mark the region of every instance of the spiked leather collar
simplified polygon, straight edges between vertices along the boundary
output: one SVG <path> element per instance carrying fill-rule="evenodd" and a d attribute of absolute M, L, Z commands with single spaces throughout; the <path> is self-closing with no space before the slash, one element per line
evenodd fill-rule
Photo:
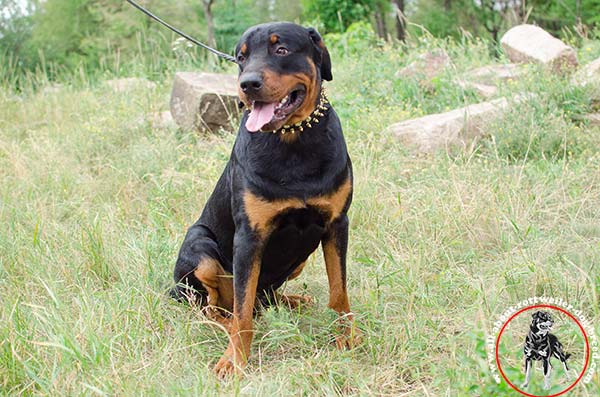
<path fill-rule="evenodd" d="M 271 131 L 266 131 L 275 134 L 280 134 L 282 135 L 290 133 L 291 134 L 299 133 L 303 132 L 305 128 L 312 128 L 312 124 L 317 124 L 320 122 L 320 118 L 325 115 L 325 113 L 329 107 L 329 102 L 326 96 L 324 87 L 322 87 L 320 95 L 319 102 L 311 114 L 306 118 L 292 125 L 285 125 L 279 129 Z"/>

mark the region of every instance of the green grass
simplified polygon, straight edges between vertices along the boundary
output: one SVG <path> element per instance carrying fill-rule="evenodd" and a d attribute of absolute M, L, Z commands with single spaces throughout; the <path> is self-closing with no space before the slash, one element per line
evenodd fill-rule
<path fill-rule="evenodd" d="M 473 93 L 462 91 L 452 80 L 467 69 L 491 62 L 484 43 L 443 43 L 456 63 L 437 80 L 435 93 L 424 93 L 414 82 L 393 79 L 394 72 L 419 50 L 436 42 L 403 49 L 383 47 L 367 56 L 344 56 L 334 49 L 334 81 L 329 84 L 330 97 L 342 120 L 355 170 L 355 196 L 350 213 L 349 294 L 366 340 L 354 351 L 338 352 L 330 343 L 336 317 L 327 307 L 327 282 L 321 253 L 312 256 L 302 276 L 286 285 L 287 291 L 312 294 L 316 304 L 301 310 L 270 309 L 256 321 L 256 333 L 246 377 L 238 381 L 218 382 L 210 371 L 227 345 L 227 336 L 203 317 L 199 310 L 172 302 L 166 295 L 178 249 L 188 225 L 196 219 L 227 160 L 234 138 L 230 133 L 214 136 L 150 127 L 146 114 L 167 109 L 170 81 L 166 77 L 157 90 L 115 94 L 101 84 L 73 76 L 79 82 L 50 93 L 32 87 L 19 93 L 0 88 L 0 395 L 258 395 L 518 396 L 504 385 L 496 386 L 487 370 L 484 340 L 497 317 L 510 305 L 534 295 L 556 295 L 579 306 L 597 325 L 600 317 L 600 131 L 574 122 L 572 116 L 592 108 L 585 91 L 568 88 L 568 79 L 558 79 L 534 68 L 526 79 L 502 90 L 501 94 L 533 90 L 539 96 L 488 127 L 491 135 L 472 151 L 415 156 L 383 131 L 390 123 L 479 101 Z M 598 374 L 590 385 L 575 388 L 571 396 L 596 396 L 600 391 Z M 538 372 L 533 382 L 542 382 Z"/>

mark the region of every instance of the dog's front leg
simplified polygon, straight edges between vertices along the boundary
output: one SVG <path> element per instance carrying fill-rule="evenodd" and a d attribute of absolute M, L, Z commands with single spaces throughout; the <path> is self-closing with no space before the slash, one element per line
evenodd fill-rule
<path fill-rule="evenodd" d="M 528 385 L 530 381 L 531 374 L 531 370 L 532 362 L 530 358 L 526 358 L 525 363 L 525 380 L 521 387 L 523 389 L 527 388 Z"/>
<path fill-rule="evenodd" d="M 258 244 L 249 232 L 236 232 L 234 239 L 234 253 L 233 262 L 234 296 L 233 315 L 230 333 L 230 341 L 226 351 L 214 368 L 217 375 L 222 378 L 234 373 L 241 373 L 247 362 L 250 352 L 250 348 L 253 336 L 253 313 L 260 270 L 261 256 L 261 251 Z"/>
<path fill-rule="evenodd" d="M 549 390 L 551 387 L 551 370 L 552 366 L 551 365 L 549 357 L 548 359 L 543 360 L 544 383 L 544 390 Z"/>
<path fill-rule="evenodd" d="M 335 337 L 336 346 L 340 349 L 351 348 L 360 342 L 361 338 L 361 334 L 356 326 L 353 313 L 351 312 L 346 288 L 346 257 L 348 241 L 348 220 L 347 215 L 343 214 L 331 224 L 328 231 L 322 241 L 323 250 L 328 278 L 329 286 L 329 307 L 337 312 L 340 316 L 341 325 L 340 328 L 340 334 Z"/>

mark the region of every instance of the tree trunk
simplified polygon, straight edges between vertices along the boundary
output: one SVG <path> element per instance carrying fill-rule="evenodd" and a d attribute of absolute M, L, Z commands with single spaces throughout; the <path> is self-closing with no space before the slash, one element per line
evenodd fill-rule
<path fill-rule="evenodd" d="M 385 40 L 387 40 L 388 39 L 387 34 L 387 29 L 385 21 L 385 14 L 381 3 L 379 1 L 376 5 L 375 14 L 375 19 L 377 30 L 378 36 Z"/>
<path fill-rule="evenodd" d="M 495 43 L 499 42 L 498 41 L 498 37 L 502 22 L 503 17 L 500 11 L 495 9 L 496 2 L 493 0 L 486 0 L 488 1 L 481 0 L 481 4 L 482 10 L 484 17 L 484 26 L 492 36 Z"/>
<path fill-rule="evenodd" d="M 207 25 L 207 44 L 215 49 L 216 45 L 214 33 L 214 25 L 212 12 L 211 8 L 213 4 L 214 0 L 201 0 Z"/>
<path fill-rule="evenodd" d="M 397 39 L 401 41 L 405 41 L 406 37 L 406 32 L 405 17 L 404 13 L 405 7 L 404 0 L 391 0 L 395 11 L 396 17 L 396 33 Z"/>

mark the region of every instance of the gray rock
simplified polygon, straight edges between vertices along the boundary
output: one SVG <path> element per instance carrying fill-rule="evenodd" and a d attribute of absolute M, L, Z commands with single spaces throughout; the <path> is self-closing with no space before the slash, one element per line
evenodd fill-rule
<path fill-rule="evenodd" d="M 589 126 L 594 127 L 600 127 L 600 113 L 593 113 L 583 116 L 583 120 L 587 122 Z"/>
<path fill-rule="evenodd" d="M 151 124 L 153 128 L 158 129 L 166 129 L 175 128 L 178 126 L 172 116 L 170 111 L 163 111 L 159 112 L 156 112 L 149 115 L 149 119 Z"/>
<path fill-rule="evenodd" d="M 44 95 L 48 95 L 48 96 L 57 94 L 61 93 L 64 89 L 64 85 L 56 83 L 54 83 L 44 87 L 40 92 Z"/>
<path fill-rule="evenodd" d="M 494 85 L 499 83 L 513 80 L 517 80 L 522 77 L 525 72 L 522 66 L 518 64 L 498 64 L 494 65 L 489 65 L 472 70 L 467 73 L 470 77 L 480 83 Z"/>
<path fill-rule="evenodd" d="M 599 58 L 584 66 L 580 71 L 581 75 L 590 81 L 600 82 L 600 58 Z"/>
<path fill-rule="evenodd" d="M 515 64 L 500 64 L 496 65 L 490 65 L 471 70 L 465 73 L 462 77 L 455 82 L 464 89 L 474 90 L 480 96 L 484 98 L 489 98 L 496 95 L 500 86 L 510 81 L 514 81 L 522 77 L 525 71 L 521 65 Z"/>
<path fill-rule="evenodd" d="M 501 40 L 502 47 L 511 61 L 518 63 L 539 63 L 550 66 L 555 72 L 565 73 L 575 70 L 578 64 L 577 58 L 575 50 L 539 27 L 527 24 L 523 24 L 514 27 L 505 33 Z"/>
<path fill-rule="evenodd" d="M 461 88 L 475 91 L 478 95 L 484 98 L 489 98 L 494 96 L 498 93 L 498 88 L 494 85 L 483 84 L 467 80 L 458 79 L 456 82 Z"/>
<path fill-rule="evenodd" d="M 599 58 L 581 68 L 573 77 L 573 82 L 578 85 L 586 85 L 591 84 L 600 86 L 600 58 Z"/>
<path fill-rule="evenodd" d="M 466 147 L 471 144 L 473 140 L 485 134 L 487 124 L 503 115 L 513 102 L 519 102 L 531 96 L 529 95 L 519 95 L 510 100 L 503 98 L 468 106 L 450 111 L 445 113 L 429 115 L 420 118 L 403 121 L 390 126 L 387 130 L 418 152 L 432 152 L 438 149 L 455 145 Z"/>
<path fill-rule="evenodd" d="M 208 73 L 180 72 L 175 74 L 170 103 L 170 110 L 175 122 L 184 130 L 196 130 L 208 132 L 215 132 L 221 129 L 234 130 L 233 122 L 239 115 L 237 87 L 237 78 L 233 75 Z"/>
<path fill-rule="evenodd" d="M 114 91 L 120 93 L 128 92 L 134 90 L 145 89 L 152 90 L 156 88 L 156 84 L 144 78 L 139 78 L 132 77 L 128 78 L 123 78 L 107 80 L 106 85 Z"/>
<path fill-rule="evenodd" d="M 595 105 L 600 103 L 600 58 L 599 58 L 581 68 L 573 77 L 572 84 L 579 86 L 584 86 L 588 88 L 591 99 L 593 104 Z"/>
<path fill-rule="evenodd" d="M 403 78 L 416 79 L 423 85 L 431 87 L 432 80 L 441 74 L 450 64 L 451 60 L 447 53 L 443 49 L 438 49 L 422 54 L 413 62 L 399 70 L 395 75 L 398 78 Z"/>

